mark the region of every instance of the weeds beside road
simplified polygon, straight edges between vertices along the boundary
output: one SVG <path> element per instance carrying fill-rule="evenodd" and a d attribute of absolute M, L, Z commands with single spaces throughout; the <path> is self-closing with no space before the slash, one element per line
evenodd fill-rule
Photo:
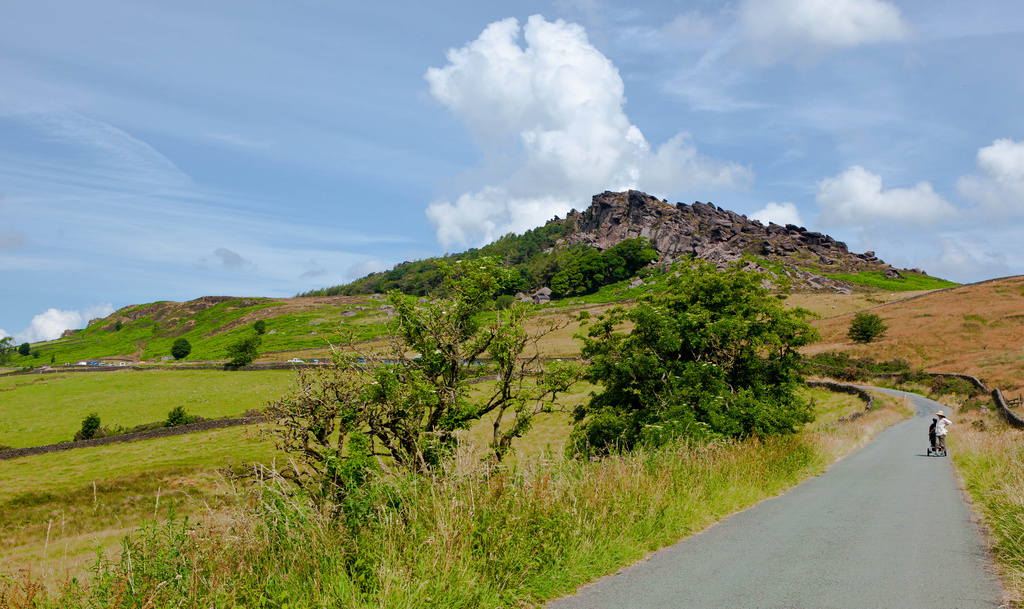
<path fill-rule="evenodd" d="M 1017 606 L 1024 606 L 1024 430 L 1014 429 L 1000 422 L 994 421 L 992 416 L 982 411 L 968 411 L 960 413 L 949 439 L 951 453 L 968 491 L 988 530 L 992 553 L 1001 570 L 1007 590 Z"/>
<path fill-rule="evenodd" d="M 491 607 L 534 606 L 575 589 L 580 584 L 634 562 L 651 551 L 700 530 L 734 512 L 782 492 L 867 442 L 877 431 L 904 417 L 906 412 L 888 406 L 849 423 L 784 439 L 717 442 L 706 445 L 678 443 L 662 449 L 596 461 L 568 461 L 551 455 L 521 462 L 507 470 L 488 470 L 475 456 L 463 455 L 435 480 L 383 474 L 373 482 L 373 491 L 384 499 L 367 519 L 333 521 L 267 483 L 256 488 L 230 518 L 194 527 L 176 519 L 141 530 L 125 546 L 126 552 L 99 563 L 92 581 L 67 582 L 61 592 L 49 593 L 24 578 L 0 582 L 0 603 L 15 607 L 129 606 L 190 604 L 208 606 Z M 369 506 L 351 505 L 345 508 L 355 514 Z"/>

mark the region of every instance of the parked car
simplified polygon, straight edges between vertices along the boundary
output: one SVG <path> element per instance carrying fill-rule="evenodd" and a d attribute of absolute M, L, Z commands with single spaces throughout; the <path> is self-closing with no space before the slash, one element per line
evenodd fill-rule
<path fill-rule="evenodd" d="M 292 359 L 287 361 L 287 363 L 304 363 L 304 360 L 303 360 L 299 358 L 294 358 Z"/>

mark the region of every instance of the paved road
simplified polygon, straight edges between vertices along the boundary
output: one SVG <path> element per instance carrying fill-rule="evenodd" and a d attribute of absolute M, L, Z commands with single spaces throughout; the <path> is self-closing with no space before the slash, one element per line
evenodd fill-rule
<path fill-rule="evenodd" d="M 641 563 L 585 587 L 577 595 L 552 602 L 548 609 L 747 608 L 901 608 L 999 608 L 1002 594 L 968 510 L 955 483 L 949 459 L 926 456 L 928 423 L 941 405 L 914 394 L 910 395 L 918 415 L 879 434 L 869 445 L 834 465 L 828 472 L 657 553 Z"/>

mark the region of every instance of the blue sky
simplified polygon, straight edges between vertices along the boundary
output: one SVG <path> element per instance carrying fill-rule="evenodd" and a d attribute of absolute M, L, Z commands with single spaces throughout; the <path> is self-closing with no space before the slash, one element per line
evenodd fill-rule
<path fill-rule="evenodd" d="M 283 296 L 344 282 L 397 263 L 475 246 L 509 231 L 521 232 L 573 208 L 582 209 L 600 191 L 636 188 L 676 202 L 707 201 L 766 221 L 795 222 L 846 241 L 854 251 L 873 250 L 889 263 L 964 282 L 1024 272 L 1024 256 L 1015 245 L 1024 240 L 1024 77 L 1024 6 L 1018 0 L 770 0 L 642 2 L 567 0 L 504 3 L 438 2 L 344 3 L 317 1 L 39 1 L 4 3 L 0 27 L 0 334 L 22 341 L 46 340 L 126 305 L 207 295 Z"/>

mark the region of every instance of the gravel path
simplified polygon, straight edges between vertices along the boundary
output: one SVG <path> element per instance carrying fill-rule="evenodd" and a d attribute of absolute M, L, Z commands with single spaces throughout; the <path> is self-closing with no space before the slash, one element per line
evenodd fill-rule
<path fill-rule="evenodd" d="M 856 608 L 999 608 L 1002 593 L 968 509 L 954 480 L 949 459 L 926 456 L 928 424 L 940 404 L 917 395 L 885 390 L 889 394 L 910 396 L 918 415 L 879 434 L 869 445 L 832 466 L 825 474 L 804 482 L 782 496 L 767 500 L 702 532 L 649 556 L 645 561 L 582 588 L 576 595 L 551 602 L 548 609 L 730 608 Z"/>

